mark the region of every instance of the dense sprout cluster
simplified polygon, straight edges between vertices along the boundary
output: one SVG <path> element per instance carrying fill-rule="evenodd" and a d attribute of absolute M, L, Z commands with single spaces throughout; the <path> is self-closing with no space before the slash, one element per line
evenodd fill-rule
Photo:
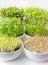
<path fill-rule="evenodd" d="M 38 21 L 37 23 L 34 21 L 30 22 L 26 25 L 26 33 L 31 36 L 37 36 L 35 35 L 40 36 L 47 36 L 48 34 L 48 25 L 43 21 Z"/>
<path fill-rule="evenodd" d="M 24 10 L 24 14 L 26 18 L 26 21 L 30 21 L 31 19 L 36 21 L 40 20 L 39 21 L 43 20 L 47 20 L 47 18 L 48 14 L 47 16 L 48 12 L 47 11 L 40 8 L 35 8 L 29 7 L 31 8 L 25 8 Z M 28 19 L 30 20 L 27 20 Z"/>
<path fill-rule="evenodd" d="M 48 34 L 48 12 L 47 11 L 40 8 L 36 8 L 28 7 L 30 8 L 25 8 L 24 11 L 25 18 L 26 26 L 26 32 L 25 30 L 26 34 L 27 34 L 31 36 L 37 36 L 35 35 L 40 36 L 47 36 Z"/>
<path fill-rule="evenodd" d="M 14 17 L 15 18 L 10 18 L 6 17 L 8 18 L 2 18 L 0 21 L 0 35 L 2 36 L 3 35 L 7 36 L 11 36 L 15 37 L 23 34 L 24 32 L 24 25 L 22 21 L 21 20 Z"/>
<path fill-rule="evenodd" d="M 20 9 L 16 7 L 10 7 L 8 8 L 2 8 L 0 11 L 0 15 L 3 17 L 14 17 L 22 19 L 22 18 L 24 14 L 23 13 L 23 9 Z"/>
<path fill-rule="evenodd" d="M 40 36 L 40 35 L 48 35 L 48 12 L 47 11 L 40 8 L 32 8 L 32 7 L 29 7 L 29 8 L 27 7 L 27 8 L 17 8 L 17 7 L 9 7 L 9 8 L 3 8 L 0 10 L 0 15 L 3 19 L 0 21 L 0 35 L 2 33 L 2 36 L 3 34 L 11 35 L 11 36 L 13 35 L 13 36 L 17 36 L 20 35 L 24 33 L 24 29 L 23 29 L 25 27 L 25 31 L 28 35 L 35 36 L 35 35 L 39 35 Z M 4 18 L 4 17 L 6 17 Z M 6 19 L 5 19 L 6 18 Z M 25 24 L 24 24 L 25 23 Z"/>
<path fill-rule="evenodd" d="M 0 37 L 0 52 L 11 52 L 16 50 L 20 48 L 21 44 L 21 42 L 19 38 L 15 37 L 11 37 L 3 36 L 4 37 Z"/>

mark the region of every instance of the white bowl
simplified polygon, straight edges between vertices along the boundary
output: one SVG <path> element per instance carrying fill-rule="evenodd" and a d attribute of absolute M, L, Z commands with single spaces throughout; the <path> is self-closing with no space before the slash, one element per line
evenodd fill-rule
<path fill-rule="evenodd" d="M 23 43 L 26 39 L 27 39 L 31 37 L 32 36 L 30 36 L 25 33 L 22 35 L 18 37 L 22 40 Z"/>
<path fill-rule="evenodd" d="M 12 60 L 16 58 L 21 54 L 21 48 L 22 50 L 21 46 L 18 50 L 11 52 L 8 53 L 0 52 L 0 61 L 7 61 Z"/>
<path fill-rule="evenodd" d="M 25 34 L 22 35 L 18 37 L 23 41 L 21 42 L 23 42 L 25 38 Z"/>
<path fill-rule="evenodd" d="M 25 32 L 24 36 L 25 34 L 25 39 L 31 38 L 33 36 L 27 35 Z"/>
<path fill-rule="evenodd" d="M 29 58 L 35 61 L 44 61 L 48 60 L 48 53 L 38 53 L 32 52 L 24 48 L 25 55 Z"/>

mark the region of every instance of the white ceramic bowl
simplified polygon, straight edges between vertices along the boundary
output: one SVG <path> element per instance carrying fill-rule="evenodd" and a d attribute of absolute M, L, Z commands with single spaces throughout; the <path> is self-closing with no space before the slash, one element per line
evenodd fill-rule
<path fill-rule="evenodd" d="M 44 61 L 48 60 L 48 53 L 38 53 L 32 52 L 24 48 L 25 55 L 29 58 L 35 61 Z"/>
<path fill-rule="evenodd" d="M 12 60 L 18 57 L 21 53 L 22 48 L 20 47 L 18 50 L 11 52 L 8 53 L 0 52 L 0 61 L 7 61 Z"/>
<path fill-rule="evenodd" d="M 32 52 L 28 50 L 24 47 L 24 44 L 22 45 L 26 56 L 31 59 L 35 61 L 44 61 L 48 60 L 48 52 L 42 53 L 38 53 Z M 26 38 L 25 39 L 31 38 L 32 37 L 26 34 L 25 35 Z"/>
<path fill-rule="evenodd" d="M 31 37 L 31 36 L 28 35 L 24 33 L 23 35 L 19 36 L 19 37 L 22 41 L 23 42 L 27 39 Z"/>

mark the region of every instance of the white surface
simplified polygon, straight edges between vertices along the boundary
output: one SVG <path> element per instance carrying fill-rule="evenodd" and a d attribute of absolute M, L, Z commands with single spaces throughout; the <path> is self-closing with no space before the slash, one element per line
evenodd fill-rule
<path fill-rule="evenodd" d="M 48 10 L 48 0 L 0 0 L 0 8 L 5 7 L 13 6 L 22 7 L 32 6 L 35 7 L 40 7 Z"/>
<path fill-rule="evenodd" d="M 1 62 L 0 60 L 0 65 L 48 65 L 48 61 L 44 62 L 38 62 L 32 61 L 25 56 L 26 55 L 21 55 L 21 56 L 14 60 L 7 62 Z"/>
<path fill-rule="evenodd" d="M 36 7 L 40 7 L 45 9 L 48 10 L 48 0 L 0 0 L 0 8 L 5 7 L 13 6 L 22 7 L 31 6 Z M 0 60 L 0 65 L 48 65 L 48 61 L 42 62 L 36 62 L 32 61 L 26 57 L 26 56 L 22 54 L 20 57 L 13 61 L 5 62 L 1 62 Z"/>

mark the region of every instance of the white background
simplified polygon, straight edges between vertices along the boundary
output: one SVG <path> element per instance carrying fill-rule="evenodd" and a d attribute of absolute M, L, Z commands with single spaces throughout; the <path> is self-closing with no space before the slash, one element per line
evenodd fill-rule
<path fill-rule="evenodd" d="M 30 7 L 28 6 L 37 7 L 43 8 L 47 10 L 48 10 L 48 0 L 0 0 L 0 8 L 12 6 L 23 7 Z M 38 62 L 32 61 L 26 57 L 26 56 L 22 54 L 21 56 L 16 59 L 12 61 L 6 62 L 1 62 L 0 60 L 0 65 L 48 65 L 48 61 L 42 62 Z"/>
<path fill-rule="evenodd" d="M 0 0 L 0 8 L 5 7 L 13 6 L 24 7 L 30 6 L 39 7 L 43 8 L 48 10 L 48 0 Z"/>

